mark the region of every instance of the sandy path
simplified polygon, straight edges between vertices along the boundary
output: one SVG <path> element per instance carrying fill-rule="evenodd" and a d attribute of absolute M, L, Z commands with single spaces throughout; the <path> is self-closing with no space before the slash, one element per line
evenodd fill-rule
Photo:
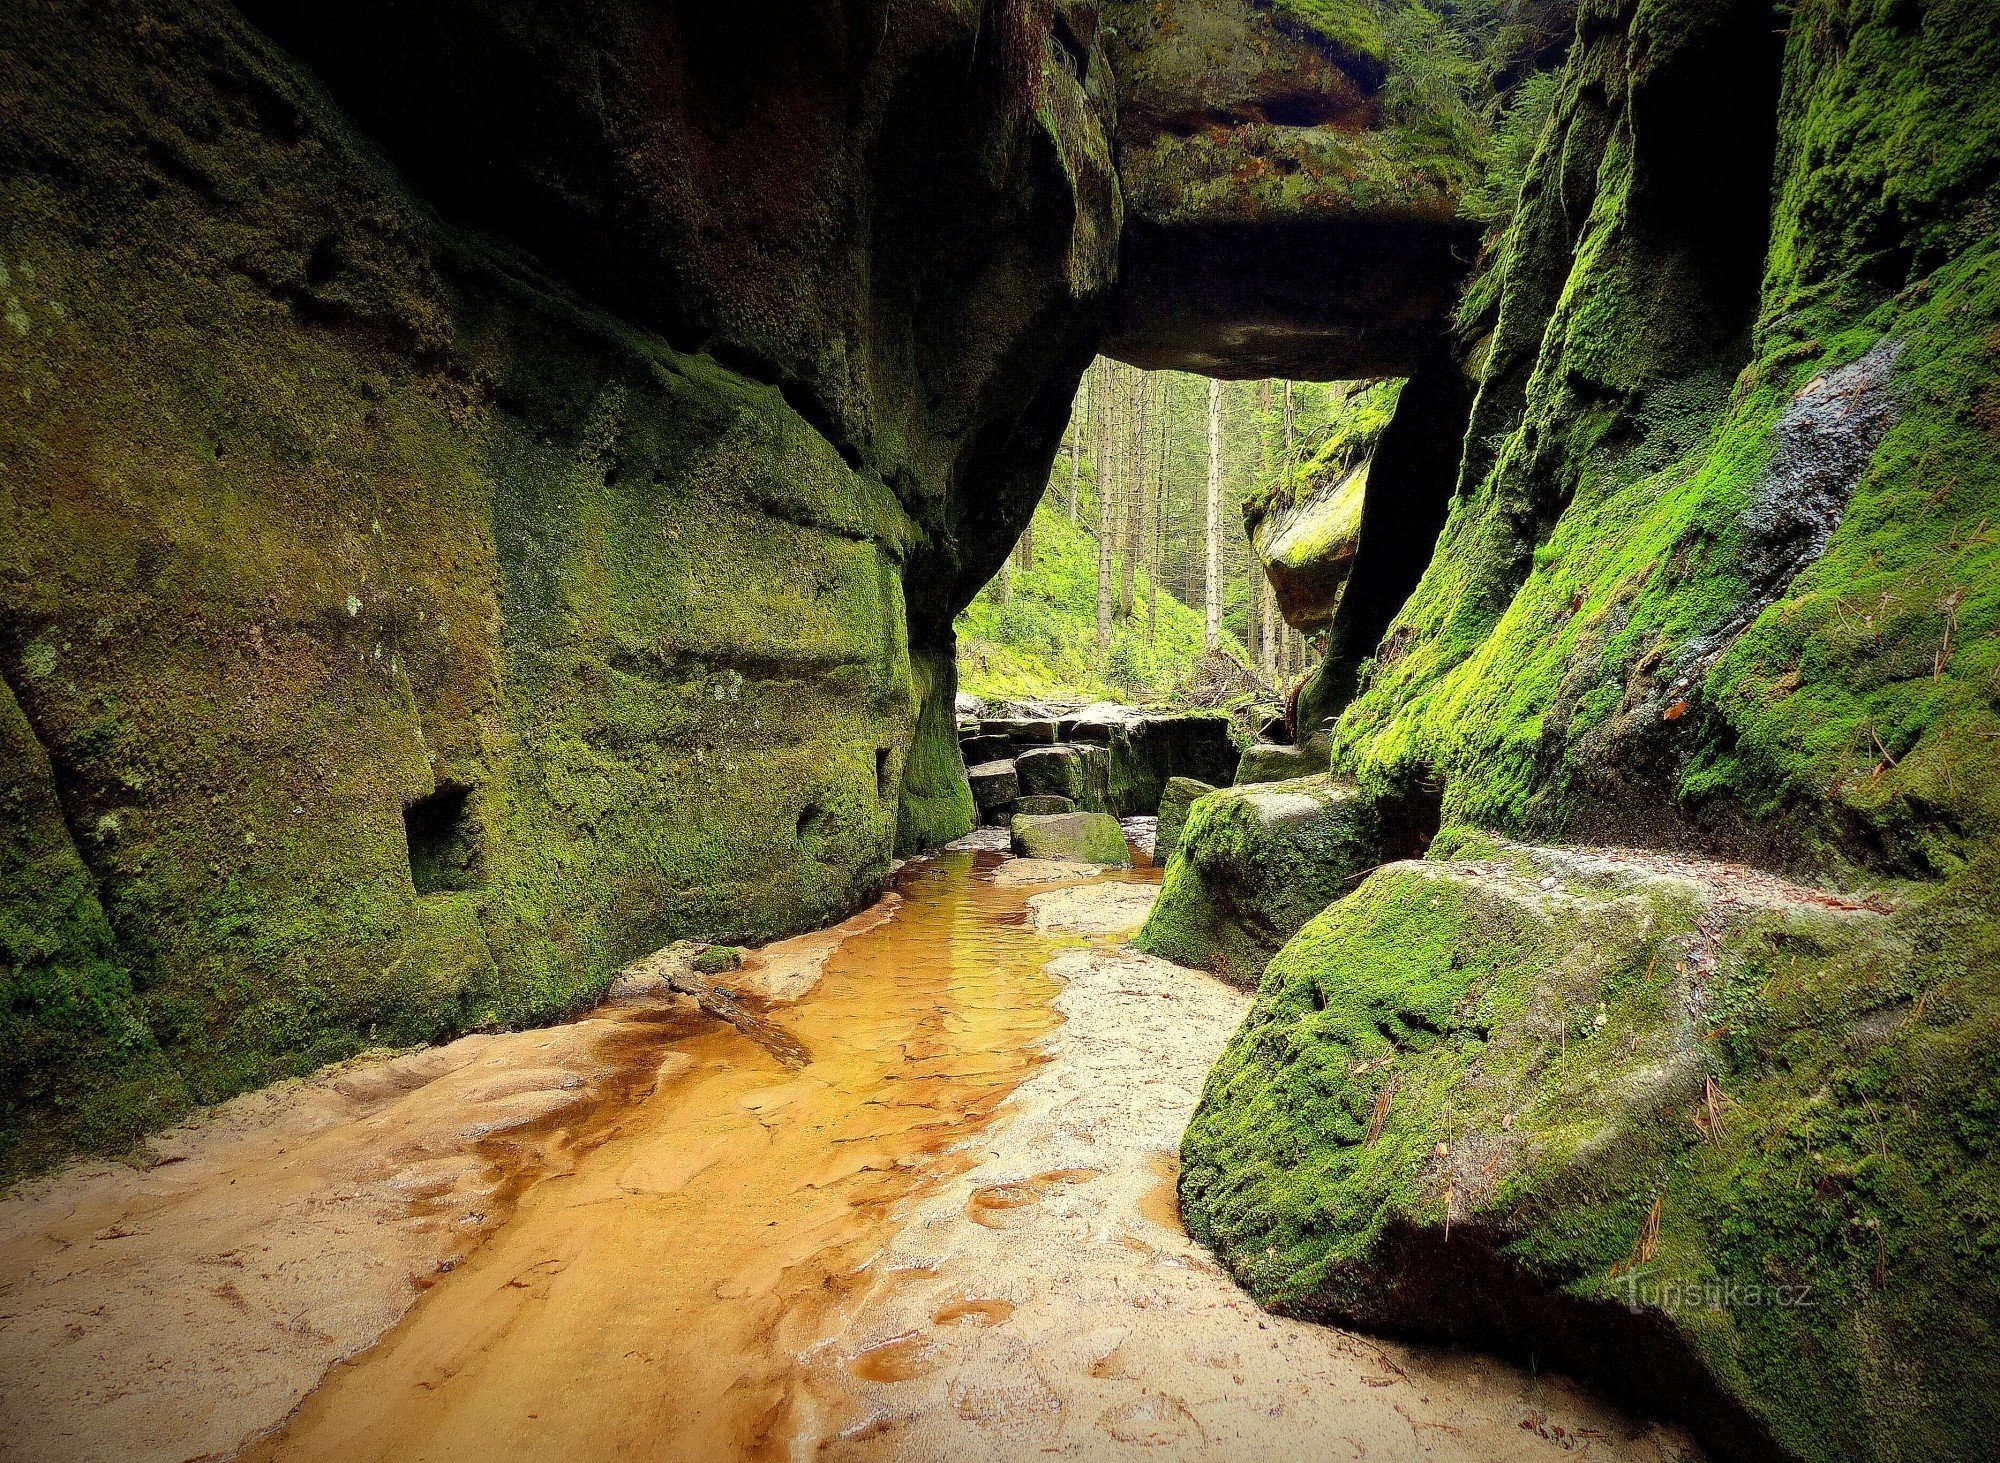
<path fill-rule="evenodd" d="M 1558 1378 L 1537 1379 L 1490 1359 L 1407 1347 L 1268 1315 L 1252 1303 L 1179 1225 L 1173 1190 L 1178 1145 L 1208 1069 L 1247 1009 L 1250 998 L 1218 981 L 1119 948 L 1068 951 L 1053 961 L 1064 1024 L 1049 1038 L 1050 1058 L 1015 1095 L 1009 1119 L 982 1137 L 980 1163 L 920 1202 L 874 1267 L 877 1277 L 837 1335 L 808 1358 L 816 1414 L 793 1448 L 794 1458 L 1011 1459 L 1046 1456 L 1251 1460 L 1298 1455 L 1313 1459 L 1544 1460 L 1563 1455 L 1659 1462 L 1698 1455 L 1681 1432 L 1633 1421 Z M 1035 895 L 1036 922 L 1097 932 L 1138 924 L 1154 889 L 1112 884 Z"/>

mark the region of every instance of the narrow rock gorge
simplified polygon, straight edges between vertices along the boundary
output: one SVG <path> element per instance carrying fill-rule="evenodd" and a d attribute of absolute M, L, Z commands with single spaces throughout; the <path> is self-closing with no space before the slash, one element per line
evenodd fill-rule
<path fill-rule="evenodd" d="M 2000 25 L 1982 0 L 582 0 L 10 0 L 0 8 L 0 1330 L 0 1457 L 411 1456 L 1338 1456 L 1981 1459 L 2000 1422 Z M 1097 651 L 1114 615 L 1155 634 L 1160 574 L 1114 586 L 1098 359 L 1282 390 L 1284 466 L 1223 516 L 1312 664 L 1271 684 L 1218 631 L 1219 394 L 1208 394 L 1206 659 L 1177 696 L 1140 705 L 960 696 L 960 616 L 1009 574 L 1046 499 L 1097 557 Z M 1294 448 L 1292 382 L 1346 383 L 1341 429 Z"/>

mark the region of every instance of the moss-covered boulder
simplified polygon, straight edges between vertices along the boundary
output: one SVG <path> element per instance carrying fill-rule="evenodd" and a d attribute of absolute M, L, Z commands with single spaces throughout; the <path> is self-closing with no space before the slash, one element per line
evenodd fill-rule
<path fill-rule="evenodd" d="M 1134 945 L 1136 949 L 1253 986 L 1270 957 L 1304 924 L 1351 885 L 1352 876 L 1378 860 L 1377 818 L 1353 787 L 1322 775 L 1213 792 L 1195 802 L 1165 875 L 1161 893 Z"/>
<path fill-rule="evenodd" d="M 1047 816 L 1017 815 L 1011 820 L 1011 844 L 1013 852 L 1023 858 L 1069 860 L 1122 868 L 1130 865 L 1130 849 L 1116 819 L 1100 812 L 1077 812 Z"/>
<path fill-rule="evenodd" d="M 2000 1423 L 2000 1359 L 1990 1336 L 2000 1297 L 1988 1241 L 2000 1178 L 1987 1111 L 2000 1074 L 1992 983 L 1933 985 L 1954 968 L 1923 949 L 1971 912 L 1961 901 L 1891 906 L 1795 885 L 1745 867 L 1613 849 L 1540 849 L 1450 836 L 1451 858 L 1389 866 L 1307 925 L 1268 966 L 1254 1011 L 1217 1066 L 1185 1142 L 1181 1196 L 1189 1224 L 1265 1302 L 1295 1313 L 1408 1334 L 1494 1345 L 1585 1372 L 1655 1409 L 1680 1413 L 1722 1456 L 1838 1458 L 1974 1458 Z"/>
<path fill-rule="evenodd" d="M 1163 791 L 1158 811 L 1154 857 L 1156 862 L 1165 862 L 1177 851 L 1188 814 L 1195 801 L 1203 795 L 1216 790 L 1215 785 L 1191 778 L 1175 777 L 1168 780 Z"/>
<path fill-rule="evenodd" d="M 1251 545 L 1274 592 L 1278 610 L 1289 625 L 1302 631 L 1318 631 L 1329 623 L 1351 569 L 1359 542 L 1362 511 L 1368 483 L 1368 465 L 1364 462 L 1339 474 L 1332 482 L 1290 504 L 1275 504 L 1251 526 Z"/>
<path fill-rule="evenodd" d="M 1024 750 L 1014 761 L 1021 793 L 1060 796 L 1089 811 L 1107 812 L 1109 756 L 1105 748 L 1084 744 L 1061 744 Z"/>
<path fill-rule="evenodd" d="M 1065 814 L 1077 811 L 1075 803 L 1069 797 L 1047 794 L 1028 794 L 1017 798 L 1013 805 L 1015 815 L 1042 815 Z"/>
<path fill-rule="evenodd" d="M 996 761 L 977 765 L 966 771 L 974 801 L 982 814 L 991 814 L 1012 804 L 1019 794 L 1020 788 L 1014 761 Z"/>
<path fill-rule="evenodd" d="M 1231 781 L 1239 786 L 1290 780 L 1324 773 L 1328 766 L 1328 749 L 1325 740 L 1314 740 L 1300 745 L 1281 743 L 1255 743 L 1242 751 Z"/>

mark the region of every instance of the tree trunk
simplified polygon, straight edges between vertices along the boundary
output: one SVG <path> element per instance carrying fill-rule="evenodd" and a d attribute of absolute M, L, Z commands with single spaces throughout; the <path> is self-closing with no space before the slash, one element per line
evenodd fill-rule
<path fill-rule="evenodd" d="M 1156 638 L 1164 525 L 1168 440 L 1171 419 L 1169 381 L 1163 373 L 1158 384 L 1158 416 L 1159 420 L 1157 470 L 1154 488 L 1152 521 L 1147 536 L 1147 565 L 1148 645 L 1155 643 Z"/>
<path fill-rule="evenodd" d="M 1094 415 L 1098 418 L 1094 438 L 1097 473 L 1097 579 L 1096 629 L 1099 652 L 1107 652 L 1110 646 L 1114 582 L 1113 541 L 1116 523 L 1112 479 L 1114 475 L 1111 425 L 1113 391 L 1101 389 L 1110 385 L 1112 368 L 1109 362 L 1099 358 L 1105 370 L 1098 380 Z"/>
<path fill-rule="evenodd" d="M 1080 383 L 1071 428 L 1068 497 L 1068 521 L 1074 525 L 1079 520 L 1080 461 L 1082 440 L 1090 413 L 1089 373 Z"/>
<path fill-rule="evenodd" d="M 1003 606 L 1008 604 L 1011 592 L 1011 555 L 1003 559 L 992 582 L 992 596 L 996 605 Z"/>
<path fill-rule="evenodd" d="M 1143 514 L 1144 488 L 1144 456 L 1149 421 L 1147 384 L 1143 373 L 1131 372 L 1127 378 L 1129 409 L 1126 425 L 1127 437 L 1124 445 L 1120 518 L 1118 614 L 1122 618 L 1130 620 L 1134 612 L 1134 588 L 1139 526 Z"/>
<path fill-rule="evenodd" d="M 1032 515 L 1017 542 L 1016 551 L 1019 567 L 1023 572 L 1032 571 L 1034 560 L 1034 526 Z"/>
<path fill-rule="evenodd" d="M 1221 608 L 1220 543 L 1220 511 L 1222 440 L 1221 382 L 1212 378 L 1209 384 L 1207 437 L 1207 490 L 1205 508 L 1205 645 L 1210 652 L 1219 648 Z"/>

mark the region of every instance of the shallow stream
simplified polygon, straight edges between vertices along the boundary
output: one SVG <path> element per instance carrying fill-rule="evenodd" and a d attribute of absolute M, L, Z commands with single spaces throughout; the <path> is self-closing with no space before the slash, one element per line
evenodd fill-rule
<path fill-rule="evenodd" d="M 81 1167 L 0 1203 L 0 1459 L 650 1459 L 1269 1458 L 1304 1446 L 1313 1457 L 1536 1459 L 1562 1454 L 1669 1461 L 1691 1450 L 1679 1433 L 1627 1418 L 1566 1383 L 1472 1355 L 1422 1351 L 1265 1314 L 1181 1228 L 1174 1193 L 1178 1145 L 1208 1069 L 1249 1006 L 1245 992 L 1122 948 L 1150 901 L 1156 870 L 1106 872 L 1008 859 L 988 846 L 913 861 L 886 902 L 843 926 L 769 947 L 723 984 L 749 1015 L 741 1028 L 703 1016 L 686 996 L 632 990 L 587 1019 L 542 1031 L 482 1036 L 253 1094 L 156 1141 L 152 1167 Z"/>

